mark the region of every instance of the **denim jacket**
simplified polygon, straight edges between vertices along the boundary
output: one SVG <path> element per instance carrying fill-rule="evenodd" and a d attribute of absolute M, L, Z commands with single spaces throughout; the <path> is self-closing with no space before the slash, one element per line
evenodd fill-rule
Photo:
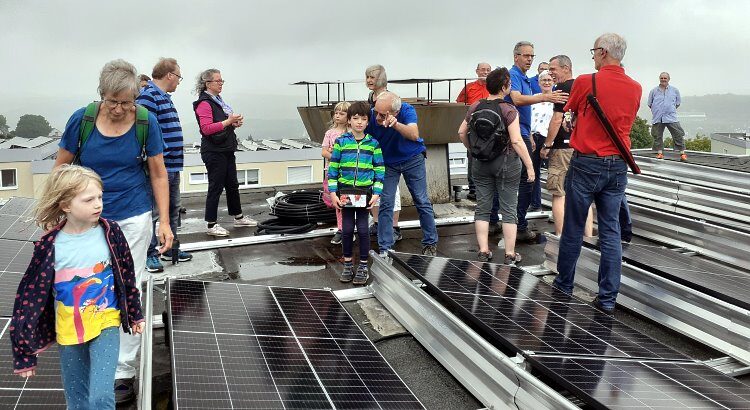
<path fill-rule="evenodd" d="M 19 285 L 14 304 L 12 320 L 9 328 L 12 346 L 14 372 L 19 373 L 35 369 L 37 362 L 37 354 L 47 349 L 56 340 L 55 321 L 55 311 L 53 289 L 55 274 L 54 240 L 64 225 L 65 221 L 45 234 L 35 244 L 33 256 Z M 133 261 L 127 241 L 120 227 L 115 222 L 100 218 L 99 223 L 104 229 L 112 260 L 115 284 L 115 292 L 118 298 L 123 330 L 129 334 L 132 327 L 144 320 L 141 310 L 139 288 L 135 281 L 135 274 Z"/>

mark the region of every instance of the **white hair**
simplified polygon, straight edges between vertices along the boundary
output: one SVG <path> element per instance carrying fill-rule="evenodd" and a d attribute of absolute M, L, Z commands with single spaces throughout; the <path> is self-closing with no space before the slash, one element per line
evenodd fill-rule
<path fill-rule="evenodd" d="M 604 33 L 595 42 L 598 46 L 607 51 L 608 55 L 620 62 L 624 57 L 627 47 L 626 40 L 621 36 L 615 33 Z"/>
<path fill-rule="evenodd" d="M 108 94 L 117 94 L 123 91 L 128 91 L 132 93 L 134 97 L 138 96 L 140 87 L 138 73 L 135 67 L 130 63 L 121 59 L 117 59 L 109 62 L 104 65 L 100 74 L 98 90 L 101 98 Z"/>
<path fill-rule="evenodd" d="M 549 70 L 543 70 L 538 76 L 538 80 L 540 80 L 541 82 L 542 77 L 548 77 L 552 78 L 551 74 L 550 74 Z"/>
<path fill-rule="evenodd" d="M 394 93 L 389 91 L 385 91 L 378 96 L 378 101 L 385 99 L 391 99 L 391 111 L 395 112 L 400 111 L 402 103 L 401 99 L 398 95 Z"/>

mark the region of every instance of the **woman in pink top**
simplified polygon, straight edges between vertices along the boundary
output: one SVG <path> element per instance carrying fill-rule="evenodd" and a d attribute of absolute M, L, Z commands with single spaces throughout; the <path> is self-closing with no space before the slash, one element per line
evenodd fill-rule
<path fill-rule="evenodd" d="M 243 215 L 240 202 L 235 153 L 238 143 L 235 129 L 242 126 L 244 117 L 236 113 L 220 96 L 224 83 L 220 71 L 216 69 L 209 69 L 204 71 L 198 76 L 195 90 L 199 97 L 193 104 L 201 135 L 201 157 L 206 167 L 208 176 L 208 190 L 206 199 L 205 218 L 207 225 L 207 234 L 214 236 L 228 236 L 229 232 L 217 223 L 217 214 L 219 199 L 223 190 L 226 190 L 226 197 L 229 214 L 234 216 L 234 227 L 245 227 L 258 225 L 256 221 Z"/>

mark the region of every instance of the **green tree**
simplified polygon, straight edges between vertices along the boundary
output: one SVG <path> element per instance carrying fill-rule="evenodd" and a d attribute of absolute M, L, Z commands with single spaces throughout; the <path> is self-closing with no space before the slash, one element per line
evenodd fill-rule
<path fill-rule="evenodd" d="M 650 134 L 649 129 L 648 122 L 644 119 L 638 116 L 637 116 L 630 131 L 631 147 L 632 149 L 649 148 L 653 147 L 653 138 Z"/>
<path fill-rule="evenodd" d="M 27 114 L 22 116 L 21 116 L 15 129 L 15 133 L 18 137 L 29 138 L 35 138 L 41 136 L 48 136 L 52 128 L 45 118 L 40 115 L 35 115 Z"/>
<path fill-rule="evenodd" d="M 9 128 L 7 124 L 7 120 L 5 116 L 4 115 L 0 115 L 0 136 L 4 136 L 8 134 L 9 130 Z"/>
<path fill-rule="evenodd" d="M 709 137 L 701 135 L 696 135 L 695 139 L 688 139 L 685 141 L 686 149 L 688 150 L 710 152 L 711 150 L 711 140 Z"/>

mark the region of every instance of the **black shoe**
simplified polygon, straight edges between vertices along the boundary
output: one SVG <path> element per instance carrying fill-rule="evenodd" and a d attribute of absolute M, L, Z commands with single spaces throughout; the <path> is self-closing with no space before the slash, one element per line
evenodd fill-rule
<path fill-rule="evenodd" d="M 537 212 L 541 211 L 541 207 L 529 207 L 528 210 L 528 212 Z"/>
<path fill-rule="evenodd" d="M 134 386 L 134 377 L 129 379 L 119 379 L 115 380 L 114 388 L 116 404 L 121 404 L 128 403 L 134 400 L 136 396 Z"/>
<path fill-rule="evenodd" d="M 400 227 L 395 227 L 393 228 L 394 236 L 394 242 L 397 242 L 403 239 L 403 238 Z"/>
<path fill-rule="evenodd" d="M 593 307 L 601 312 L 606 314 L 609 315 L 613 315 L 615 310 L 613 306 L 613 308 L 606 308 L 602 305 L 597 296 L 594 299 L 591 303 Z"/>
<path fill-rule="evenodd" d="M 476 201 L 476 194 L 472 192 L 469 192 L 466 197 L 469 200 Z"/>
<path fill-rule="evenodd" d="M 369 232 L 370 236 L 372 236 L 377 237 L 378 233 L 378 223 L 376 222 L 369 226 Z"/>
<path fill-rule="evenodd" d="M 422 255 L 429 256 L 436 256 L 437 249 L 435 245 L 424 245 L 422 249 Z"/>
<path fill-rule="evenodd" d="M 352 282 L 353 285 L 365 285 L 369 277 L 369 270 L 366 262 L 360 260 L 356 273 Z"/>
<path fill-rule="evenodd" d="M 514 266 L 522 261 L 522 257 L 519 253 L 515 253 L 512 255 L 505 255 L 504 259 L 504 263 L 505 265 Z"/>
<path fill-rule="evenodd" d="M 537 238 L 537 234 L 534 232 L 528 229 L 522 231 L 518 231 L 516 239 L 518 241 L 524 242 L 531 241 L 535 240 Z"/>
<path fill-rule="evenodd" d="M 339 278 L 340 282 L 351 282 L 354 277 L 353 266 L 354 265 L 350 262 L 344 262 L 344 268 Z"/>
<path fill-rule="evenodd" d="M 181 262 L 186 262 L 192 260 L 193 258 L 192 254 L 183 251 L 179 251 L 178 256 L 178 261 Z M 172 260 L 172 254 L 173 256 L 172 250 L 170 250 L 160 256 L 161 260 L 171 262 Z"/>
<path fill-rule="evenodd" d="M 481 262 L 488 262 L 492 259 L 493 255 L 491 251 L 489 252 L 479 252 L 477 258 L 478 261 Z"/>
<path fill-rule="evenodd" d="M 330 242 L 332 244 L 333 244 L 337 245 L 342 243 L 342 233 L 341 231 L 337 231 L 334 235 Z"/>

